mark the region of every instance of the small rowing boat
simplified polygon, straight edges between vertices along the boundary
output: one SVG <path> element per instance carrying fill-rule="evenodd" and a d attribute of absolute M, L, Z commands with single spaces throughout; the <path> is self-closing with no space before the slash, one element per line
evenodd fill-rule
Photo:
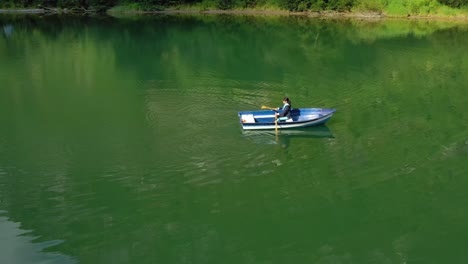
<path fill-rule="evenodd" d="M 291 110 L 291 118 L 283 121 L 277 121 L 277 129 L 298 128 L 323 124 L 330 119 L 336 110 L 335 109 L 319 108 L 297 108 Z M 258 110 L 256 111 L 243 111 L 238 113 L 239 119 L 243 129 L 248 130 L 275 129 L 275 110 Z"/>

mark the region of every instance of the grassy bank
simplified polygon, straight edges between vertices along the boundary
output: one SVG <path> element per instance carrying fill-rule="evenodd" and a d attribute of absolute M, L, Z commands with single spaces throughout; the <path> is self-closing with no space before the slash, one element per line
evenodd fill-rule
<path fill-rule="evenodd" d="M 351 9 L 354 11 L 373 11 L 382 13 L 388 16 L 442 16 L 444 17 L 449 16 L 468 16 L 468 7 L 465 5 L 460 5 L 457 7 L 452 7 L 435 0 L 371 0 L 373 1 L 365 0 L 356 1 L 356 5 Z"/>
<path fill-rule="evenodd" d="M 468 0 L 5 0 L 0 3 L 0 9 L 8 9 L 35 8 L 39 6 L 50 7 L 54 10 L 91 10 L 106 11 L 113 13 L 174 12 L 187 12 L 196 13 L 200 12 L 225 13 L 296 14 L 339 16 L 370 16 L 403 17 L 459 18 L 468 19 Z"/>
<path fill-rule="evenodd" d="M 409 17 L 446 18 L 455 18 L 468 19 L 468 5 L 462 4 L 455 6 L 451 6 L 442 3 L 437 0 L 338 0 L 333 4 L 327 4 L 322 0 L 299 1 L 291 0 L 286 0 L 256 1 L 252 0 L 226 1 L 205 0 L 189 4 L 157 5 L 149 5 L 148 3 L 134 2 L 131 3 L 121 2 L 107 11 L 111 13 L 131 13 L 154 12 L 177 13 L 234 13 L 273 14 L 302 14 L 316 16 L 320 15 L 329 16 L 342 16 L 373 17 L 377 16 L 392 17 Z"/>

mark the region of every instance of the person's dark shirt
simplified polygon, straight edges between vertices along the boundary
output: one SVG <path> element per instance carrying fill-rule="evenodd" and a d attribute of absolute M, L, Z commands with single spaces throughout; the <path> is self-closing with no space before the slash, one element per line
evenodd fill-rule
<path fill-rule="evenodd" d="M 291 118 L 291 106 L 288 104 L 284 104 L 282 108 L 280 110 L 279 108 L 278 117 L 288 117 L 288 119 Z"/>

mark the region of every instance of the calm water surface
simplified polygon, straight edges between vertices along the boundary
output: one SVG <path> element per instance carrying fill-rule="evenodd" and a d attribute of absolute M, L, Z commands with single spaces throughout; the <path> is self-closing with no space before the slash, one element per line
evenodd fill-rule
<path fill-rule="evenodd" d="M 451 22 L 328 20 L 288 17 L 196 16 L 157 16 L 133 18 L 30 16 L 2 16 L 0 24 L 0 263 L 468 263 L 468 223 L 468 26 Z M 337 114 L 324 126 L 281 134 L 241 132 L 237 111 L 259 109 L 261 105 L 278 106 L 284 96 L 290 96 L 294 107 L 318 107 L 337 108 Z"/>

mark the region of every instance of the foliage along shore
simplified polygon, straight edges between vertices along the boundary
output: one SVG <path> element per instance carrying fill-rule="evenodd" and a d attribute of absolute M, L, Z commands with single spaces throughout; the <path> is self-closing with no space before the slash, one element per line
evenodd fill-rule
<path fill-rule="evenodd" d="M 468 0 L 168 0 L 68 0 L 7 0 L 0 4 L 0 13 L 4 12 L 39 13 L 45 12 L 62 13 L 100 13 L 105 12 L 113 14 L 169 13 L 189 13 L 222 14 L 299 15 L 335 17 L 351 17 L 368 18 L 391 17 L 403 17 L 441 19 L 461 19 L 468 20 Z"/>

